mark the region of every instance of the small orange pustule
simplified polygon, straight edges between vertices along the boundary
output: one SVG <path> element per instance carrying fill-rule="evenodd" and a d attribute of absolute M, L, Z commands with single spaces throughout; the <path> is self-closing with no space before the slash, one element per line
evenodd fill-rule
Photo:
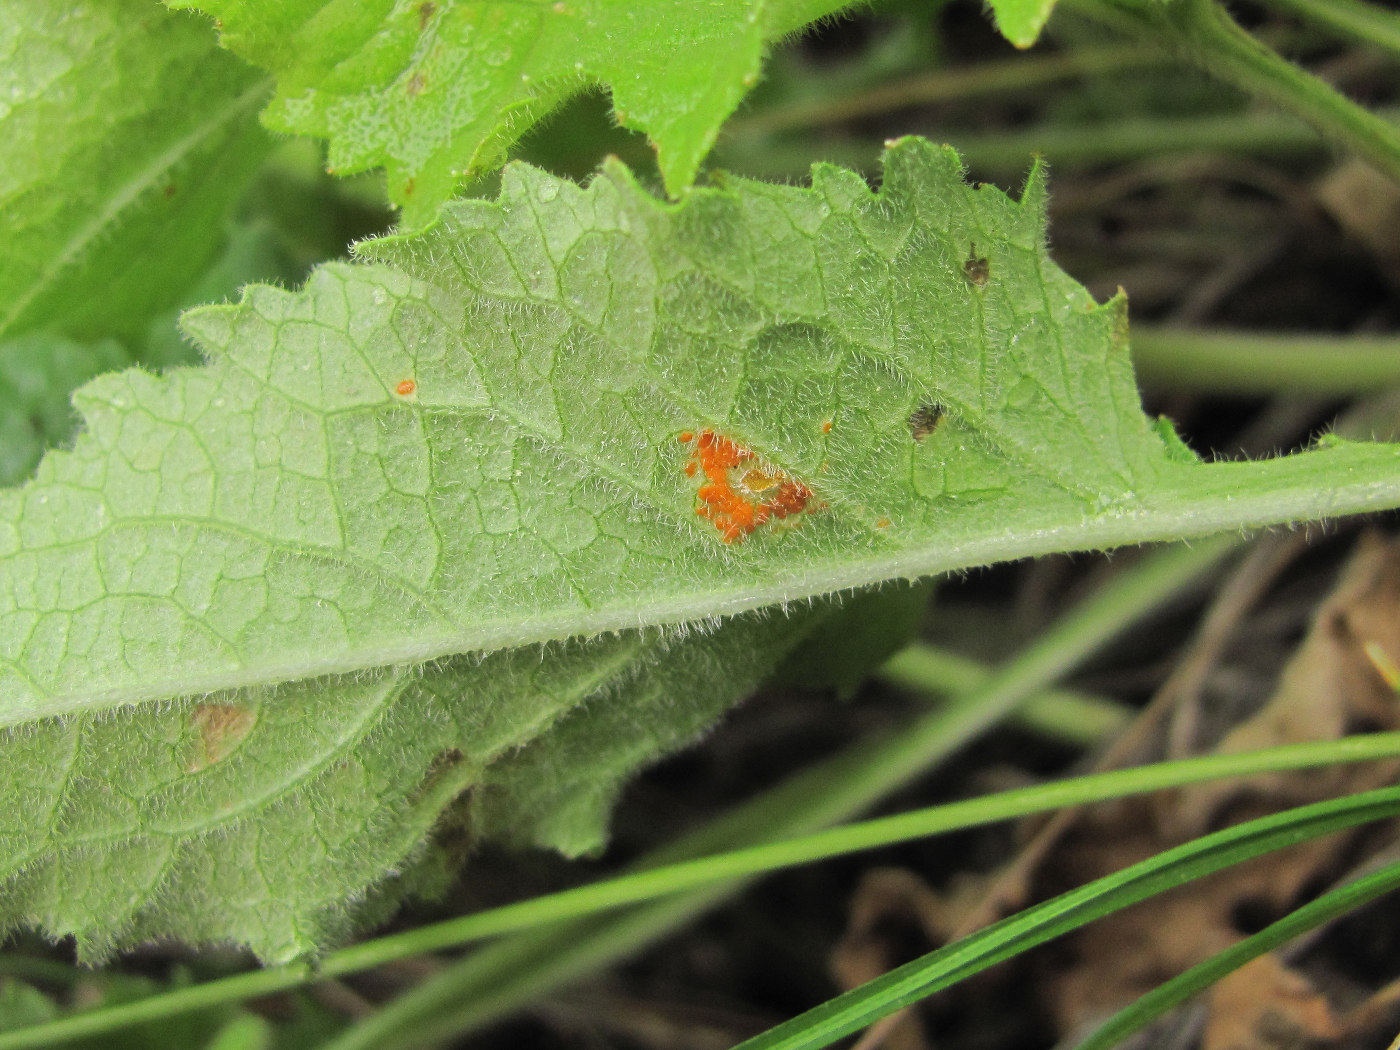
<path fill-rule="evenodd" d="M 823 434 L 831 434 L 833 427 L 833 422 L 830 420 L 825 420 L 820 427 Z"/>
<path fill-rule="evenodd" d="M 400 396 L 406 397 L 414 394 L 418 388 L 415 380 L 411 378 L 407 378 L 400 381 L 395 388 L 395 392 Z"/>
<path fill-rule="evenodd" d="M 706 428 L 697 437 L 687 430 L 679 435 L 681 442 L 694 445 L 684 473 L 693 478 L 699 472 L 704 478 L 697 490 L 696 514 L 709 520 L 715 525 L 725 543 L 740 542 L 770 520 L 783 519 L 806 510 L 813 494 L 807 486 L 779 468 L 759 463 L 755 452 Z"/>

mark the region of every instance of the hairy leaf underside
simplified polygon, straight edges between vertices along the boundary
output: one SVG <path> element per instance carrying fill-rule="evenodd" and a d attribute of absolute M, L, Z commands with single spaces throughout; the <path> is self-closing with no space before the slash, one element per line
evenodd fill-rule
<path fill-rule="evenodd" d="M 499 202 L 458 201 L 425 233 L 362 244 L 360 262 L 322 266 L 300 292 L 251 286 L 240 304 L 192 311 L 184 321 L 209 363 L 156 377 L 136 370 L 93 380 L 75 398 L 86 425 L 72 449 L 47 456 L 32 483 L 0 495 L 0 720 L 9 793 L 0 826 L 0 921 L 74 933 L 91 956 L 156 934 L 247 943 L 271 960 L 316 950 L 384 914 L 403 894 L 440 884 L 457 843 L 496 834 L 577 851 L 597 845 L 617 783 L 640 762 L 687 739 L 758 682 L 825 613 L 793 603 L 849 588 L 1037 553 L 1168 538 L 1400 503 L 1400 455 L 1393 446 L 1341 444 L 1262 463 L 1200 463 L 1141 412 L 1128 361 L 1124 302 L 1098 305 L 1045 256 L 1040 174 L 1019 201 L 963 183 L 954 152 L 907 139 L 890 149 L 878 193 L 851 172 L 818 167 L 811 189 L 730 180 L 673 205 L 656 201 L 615 165 L 584 189 L 523 166 L 508 168 Z"/>

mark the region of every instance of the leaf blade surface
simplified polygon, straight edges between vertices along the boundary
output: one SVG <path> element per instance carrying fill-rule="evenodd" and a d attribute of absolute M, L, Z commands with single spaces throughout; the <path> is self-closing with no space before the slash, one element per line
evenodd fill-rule
<path fill-rule="evenodd" d="M 667 7 L 664 12 L 608 0 L 564 0 L 558 3 L 442 2 L 350 4 L 308 0 L 182 0 L 170 6 L 197 6 L 220 20 L 224 45 L 278 77 L 278 94 L 264 118 L 273 129 L 328 138 L 330 167 L 343 173 L 386 166 L 391 197 L 412 227 L 428 222 L 459 181 L 499 168 L 508 146 L 567 97 L 601 86 L 611 90 L 619 123 L 646 133 L 656 142 L 664 181 L 674 195 L 689 188 L 720 127 L 757 80 L 770 42 L 849 5 L 848 0 L 715 0 Z"/>
<path fill-rule="evenodd" d="M 877 582 L 1057 550 L 1119 545 L 1400 503 L 1400 459 L 1394 446 L 1341 444 L 1258 464 L 1198 464 L 1143 417 L 1131 378 L 1122 301 L 1098 306 L 1044 256 L 1041 183 L 1033 177 L 1022 203 L 962 184 L 956 154 L 908 139 L 890 152 L 880 193 L 840 169 L 818 169 L 812 190 L 739 182 L 672 207 L 655 201 L 615 167 L 585 190 L 521 166 L 510 169 L 501 203 L 460 202 L 427 235 L 368 243 L 365 263 L 322 266 L 299 293 L 252 286 L 241 303 L 185 316 L 211 364 L 156 378 L 136 371 L 93 381 L 76 398 L 88 426 L 72 450 L 48 456 L 33 483 L 0 496 L 1 724 L 218 689 L 253 687 L 615 630 L 702 620 Z M 693 473 L 697 434 L 709 430 L 751 452 L 722 482 L 755 507 L 786 477 L 809 488 L 803 511 L 729 535 L 704 517 L 706 472 Z"/>

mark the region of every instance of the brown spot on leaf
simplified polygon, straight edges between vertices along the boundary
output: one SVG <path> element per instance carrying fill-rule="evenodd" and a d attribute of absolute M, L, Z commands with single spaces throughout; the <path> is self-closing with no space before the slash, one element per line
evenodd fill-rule
<path fill-rule="evenodd" d="M 968 282 L 979 288 L 985 286 L 989 279 L 990 273 L 990 266 L 987 258 L 977 256 L 975 242 L 970 247 L 969 255 L 963 265 L 964 275 Z"/>
<path fill-rule="evenodd" d="M 908 423 L 912 436 L 916 442 L 921 442 L 938 428 L 944 415 L 942 407 L 936 404 L 929 403 L 921 406 L 909 416 Z"/>
<path fill-rule="evenodd" d="M 433 16 L 436 11 L 436 4 L 430 0 L 425 0 L 417 7 L 420 32 L 426 29 Z"/>
<path fill-rule="evenodd" d="M 420 95 L 425 89 L 427 85 L 427 79 L 424 73 L 420 71 L 414 73 L 407 83 L 406 88 L 407 95 L 411 98 Z"/>
<path fill-rule="evenodd" d="M 219 762 L 233 752 L 249 734 L 257 720 L 256 710 L 236 705 L 207 703 L 195 706 L 191 715 L 191 724 L 196 734 L 192 756 L 187 766 L 187 772 L 197 772 Z"/>

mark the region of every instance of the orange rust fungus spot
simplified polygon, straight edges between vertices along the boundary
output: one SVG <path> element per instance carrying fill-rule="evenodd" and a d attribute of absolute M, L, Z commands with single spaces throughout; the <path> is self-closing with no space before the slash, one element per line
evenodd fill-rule
<path fill-rule="evenodd" d="M 416 392 L 417 386 L 416 381 L 410 378 L 401 380 L 396 386 L 395 390 L 398 395 L 406 397 L 412 395 Z"/>
<path fill-rule="evenodd" d="M 256 710 L 234 705 L 210 704 L 197 705 L 191 715 L 192 726 L 197 734 L 193 754 L 187 766 L 187 771 L 193 773 L 213 765 L 233 752 L 251 730 L 256 721 Z"/>
<path fill-rule="evenodd" d="M 887 529 L 891 524 L 891 519 L 881 517 L 876 523 L 876 527 L 880 529 Z"/>
<path fill-rule="evenodd" d="M 821 430 L 823 434 L 831 434 L 833 427 L 833 423 L 830 419 L 822 423 Z"/>
<path fill-rule="evenodd" d="M 679 435 L 683 443 L 694 444 L 685 471 L 689 477 L 701 472 L 705 480 L 698 486 L 696 514 L 713 522 L 724 543 L 740 542 L 769 521 L 785 519 L 806 510 L 813 494 L 807 486 L 780 468 L 762 464 L 754 452 L 707 428 L 696 437 L 689 431 Z"/>
<path fill-rule="evenodd" d="M 678 436 L 679 441 L 684 444 L 688 444 L 694 441 L 695 435 L 689 431 L 683 431 Z"/>

